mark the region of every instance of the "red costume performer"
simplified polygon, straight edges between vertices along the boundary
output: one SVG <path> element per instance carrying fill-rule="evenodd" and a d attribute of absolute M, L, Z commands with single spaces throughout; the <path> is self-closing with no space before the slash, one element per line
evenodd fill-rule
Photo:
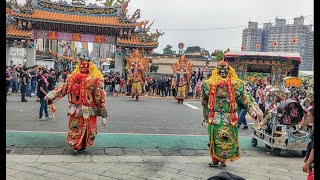
<path fill-rule="evenodd" d="M 66 83 L 50 92 L 46 97 L 48 100 L 48 104 L 50 105 L 63 97 L 68 94 L 68 99 L 70 104 L 68 113 L 69 119 L 69 131 L 67 137 L 67 142 L 70 146 L 74 148 L 74 154 L 86 150 L 86 147 L 92 146 L 97 132 L 97 116 L 102 116 L 102 126 L 105 127 L 107 114 L 106 105 L 106 99 L 105 92 L 103 88 L 103 76 L 96 66 L 88 60 L 84 59 L 80 59 L 80 61 L 75 69 L 68 79 Z"/>

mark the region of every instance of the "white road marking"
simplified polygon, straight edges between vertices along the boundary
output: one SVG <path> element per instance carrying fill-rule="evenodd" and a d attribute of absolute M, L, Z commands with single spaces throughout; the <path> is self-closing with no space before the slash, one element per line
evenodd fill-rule
<path fill-rule="evenodd" d="M 189 104 L 200 104 L 200 102 L 188 101 Z"/>
<path fill-rule="evenodd" d="M 197 109 L 199 110 L 201 109 L 188 103 L 184 102 L 183 104 L 193 109 Z"/>

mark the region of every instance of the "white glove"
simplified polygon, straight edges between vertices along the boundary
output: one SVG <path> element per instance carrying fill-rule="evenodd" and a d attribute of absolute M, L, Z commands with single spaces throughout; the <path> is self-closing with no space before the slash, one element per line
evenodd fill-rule
<path fill-rule="evenodd" d="M 102 127 L 106 127 L 106 119 L 104 118 L 102 118 Z"/>

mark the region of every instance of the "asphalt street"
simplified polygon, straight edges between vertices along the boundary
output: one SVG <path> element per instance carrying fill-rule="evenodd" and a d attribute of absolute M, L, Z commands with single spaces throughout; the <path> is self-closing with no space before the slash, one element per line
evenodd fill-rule
<path fill-rule="evenodd" d="M 150 97 L 141 97 L 141 100 L 137 101 L 131 99 L 131 97 L 125 96 L 113 97 L 115 96 L 107 96 L 108 115 L 106 128 L 102 128 L 101 123 L 101 118 L 99 118 L 98 129 L 99 133 L 117 133 L 158 134 L 197 135 L 207 135 L 207 130 L 201 125 L 202 121 L 202 108 L 199 100 L 188 100 L 183 104 L 179 104 L 174 98 Z M 50 119 L 43 121 L 38 120 L 40 103 L 36 101 L 36 97 L 32 97 L 28 98 L 29 102 L 24 103 L 20 102 L 20 98 L 19 94 L 12 94 L 8 97 L 8 101 L 6 104 L 6 130 L 21 131 L 68 132 L 68 119 L 66 114 L 68 109 L 69 104 L 66 96 L 55 104 L 57 111 L 54 115 L 56 120 Z M 250 128 L 247 130 L 239 130 L 239 136 L 249 137 L 252 131 Z M 248 122 L 253 122 L 250 118 Z"/>
<path fill-rule="evenodd" d="M 257 147 L 252 147 L 250 142 L 252 130 L 239 130 L 239 141 L 241 158 L 235 162 L 228 163 L 227 167 L 209 168 L 210 158 L 207 145 L 208 140 L 207 131 L 202 125 L 202 108 L 199 100 L 188 100 L 183 104 L 178 104 L 173 98 L 149 97 L 141 97 L 141 101 L 136 101 L 126 96 L 115 97 L 107 96 L 109 117 L 106 128 L 102 128 L 100 120 L 98 124 L 98 135 L 93 148 L 89 148 L 87 152 L 76 156 L 72 156 L 72 148 L 68 147 L 66 140 L 68 121 L 66 114 L 69 105 L 66 97 L 56 103 L 57 111 L 55 115 L 55 120 L 51 119 L 43 121 L 38 120 L 39 104 L 34 97 L 28 98 L 29 102 L 21 103 L 19 94 L 11 94 L 6 105 L 6 179 L 141 179 L 206 179 L 222 171 L 226 171 L 236 174 L 249 180 L 296 179 L 305 179 L 306 174 L 302 172 L 303 160 L 300 152 L 282 151 L 280 157 L 274 156 L 271 149 L 266 149 L 263 143 L 258 143 Z M 248 116 L 248 122 L 253 123 Z"/>

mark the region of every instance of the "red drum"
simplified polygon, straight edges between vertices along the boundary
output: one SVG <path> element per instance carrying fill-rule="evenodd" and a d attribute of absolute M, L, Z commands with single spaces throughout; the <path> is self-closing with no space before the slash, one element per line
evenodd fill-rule
<path fill-rule="evenodd" d="M 293 100 L 289 99 L 288 100 L 280 104 L 277 110 L 277 120 L 278 120 L 280 124 L 284 125 L 293 126 L 297 125 L 302 119 L 304 114 L 302 106 L 297 102 Z"/>

